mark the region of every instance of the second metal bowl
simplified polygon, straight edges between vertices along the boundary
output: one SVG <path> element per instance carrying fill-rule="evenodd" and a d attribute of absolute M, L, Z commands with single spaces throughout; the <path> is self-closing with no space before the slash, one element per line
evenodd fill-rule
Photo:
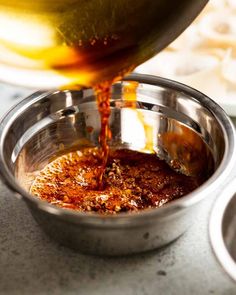
<path fill-rule="evenodd" d="M 210 236 L 213 249 L 220 263 L 224 269 L 235 282 L 236 280 L 236 179 L 233 179 L 226 187 L 222 192 L 215 204 L 213 208 L 210 220 Z"/>

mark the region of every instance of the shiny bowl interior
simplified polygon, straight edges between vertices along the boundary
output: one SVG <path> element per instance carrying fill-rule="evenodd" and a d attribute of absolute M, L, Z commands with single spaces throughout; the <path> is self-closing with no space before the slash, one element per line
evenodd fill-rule
<path fill-rule="evenodd" d="M 188 175 L 196 175 L 200 174 L 207 178 L 211 176 L 221 163 L 224 155 L 225 147 L 224 135 L 219 124 L 212 116 L 211 112 L 202 106 L 196 100 L 190 99 L 180 92 L 170 93 L 170 89 L 165 89 L 157 86 L 140 84 L 136 91 L 138 99 L 136 105 L 138 111 L 134 110 L 129 107 L 130 100 L 126 100 L 124 89 L 129 86 L 129 81 L 114 84 L 111 102 L 111 114 L 110 123 L 112 134 L 111 147 L 118 148 L 126 148 L 134 150 L 142 150 L 145 145 L 145 134 L 136 112 L 143 114 L 144 122 L 153 127 L 153 141 L 154 149 L 159 157 L 166 160 L 171 165 L 173 160 L 179 164 L 182 172 Z M 7 167 L 19 183 L 27 192 L 36 173 L 59 155 L 75 150 L 99 145 L 100 117 L 97 107 L 94 93 L 92 89 L 86 89 L 81 91 L 56 91 L 51 93 L 35 94 L 29 99 L 30 106 L 27 106 L 13 124 L 14 133 L 8 131 L 8 136 L 11 136 L 11 141 L 6 141 L 8 145 L 4 147 L 4 158 L 8 160 Z"/>
<path fill-rule="evenodd" d="M 217 200 L 212 211 L 210 222 L 210 233 L 211 243 L 214 251 L 220 263 L 224 269 L 235 282 L 236 280 L 236 179 L 233 179 L 226 187 L 221 194 Z"/>
<path fill-rule="evenodd" d="M 148 250 L 165 245 L 176 238 L 186 230 L 192 221 L 184 219 L 188 209 L 210 194 L 222 184 L 232 170 L 235 158 L 235 139 L 234 128 L 230 120 L 221 108 L 203 94 L 186 86 L 173 81 L 155 77 L 142 75 L 131 75 L 121 82 L 115 83 L 112 88 L 111 107 L 112 111 L 110 122 L 112 133 L 112 139 L 110 145 L 116 148 L 126 148 L 136 150 L 142 149 L 144 144 L 144 134 L 142 128 L 135 118 L 136 111 L 129 109 L 124 91 L 130 80 L 139 83 L 135 91 L 137 95 L 136 108 L 153 129 L 153 144 L 157 155 L 171 164 L 177 161 L 182 172 L 190 175 L 201 174 L 208 178 L 200 187 L 191 193 L 160 208 L 136 213 L 121 213 L 115 216 L 109 216 L 103 217 L 97 214 L 89 214 L 58 208 L 36 198 L 27 193 L 36 173 L 54 158 L 71 150 L 97 145 L 100 128 L 100 119 L 96 104 L 94 92 L 90 89 L 84 89 L 80 91 L 58 91 L 43 93 L 36 93 L 26 99 L 12 109 L 1 122 L 0 149 L 0 160 L 2 177 L 6 183 L 16 194 L 24 199 L 29 207 L 38 215 L 46 214 L 44 225 L 44 230 L 55 237 L 56 231 L 56 220 L 67 224 L 65 228 L 66 234 L 56 237 L 57 240 L 67 240 L 66 244 L 93 254 L 95 250 L 84 236 L 81 240 L 79 235 L 84 234 L 84 227 L 97 228 L 88 238 L 96 244 L 98 239 L 100 247 L 96 246 L 96 253 L 105 254 L 125 254 Z M 82 225 L 76 241 L 68 235 L 71 230 L 75 236 L 75 232 Z M 125 239 L 115 244 L 113 239 L 125 234 Z M 104 228 L 111 231 L 104 237 Z M 148 226 L 149 241 L 145 238 Z M 72 229 L 72 223 L 78 226 Z"/>

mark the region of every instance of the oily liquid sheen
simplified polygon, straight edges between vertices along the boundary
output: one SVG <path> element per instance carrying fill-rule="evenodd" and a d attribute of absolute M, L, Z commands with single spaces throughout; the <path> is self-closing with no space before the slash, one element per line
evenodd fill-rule
<path fill-rule="evenodd" d="M 139 151 L 134 151 L 122 149 L 113 150 L 109 148 L 109 141 L 112 135 L 109 127 L 110 105 L 110 87 L 109 83 L 99 85 L 96 88 L 98 108 L 101 116 L 100 148 L 89 148 L 69 153 L 59 157 L 44 168 L 34 180 L 30 190 L 31 194 L 59 207 L 86 212 L 96 212 L 102 214 L 116 214 L 122 212 L 132 212 L 152 208 L 158 208 L 171 201 L 179 198 L 189 193 L 198 187 L 205 179 L 202 174 L 196 172 L 195 176 L 188 176 L 178 172 L 173 169 L 164 161 L 158 158 L 153 149 L 153 130 L 145 121 L 145 119 L 136 108 L 137 100 L 136 91 L 139 83 L 134 82 L 129 82 L 125 84 L 123 95 L 127 103 L 126 106 L 136 113 L 137 117 L 144 127 L 146 140 L 143 148 Z"/>
<path fill-rule="evenodd" d="M 174 199 L 180 198 L 193 190 L 200 185 L 201 181 L 198 177 L 194 177 L 186 176 L 171 169 L 165 161 L 161 160 L 154 154 L 146 154 L 139 152 L 122 149 L 120 150 L 110 150 L 107 161 L 103 177 L 103 186 L 102 190 L 97 187 L 97 174 L 100 170 L 100 161 L 97 148 L 91 148 L 78 151 L 72 152 L 58 158 L 46 166 L 35 179 L 31 189 L 32 194 L 57 206 L 87 212 L 97 212 L 101 214 L 115 214 L 120 212 L 135 211 L 151 208 L 157 208 Z"/>

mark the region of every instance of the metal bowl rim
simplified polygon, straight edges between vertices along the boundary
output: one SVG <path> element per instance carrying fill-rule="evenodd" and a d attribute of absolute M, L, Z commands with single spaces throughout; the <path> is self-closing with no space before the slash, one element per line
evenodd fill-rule
<path fill-rule="evenodd" d="M 34 103 L 49 95 L 59 92 L 58 90 L 54 91 L 44 92 L 40 91 L 32 94 L 13 107 L 3 118 L 0 123 L 0 164 L 1 168 L 0 173 L 4 182 L 19 198 L 23 198 L 35 206 L 49 213 L 62 216 L 66 218 L 70 217 L 84 223 L 93 225 L 113 227 L 114 226 L 120 226 L 122 222 L 127 223 L 132 222 L 142 223 L 145 218 L 153 218 L 171 215 L 199 203 L 203 199 L 215 191 L 218 186 L 226 180 L 233 168 L 236 161 L 235 132 L 233 124 L 224 111 L 215 102 L 205 95 L 197 90 L 178 82 L 164 78 L 149 75 L 131 74 L 123 79 L 123 81 L 135 81 L 146 84 L 162 87 L 181 92 L 197 100 L 212 113 L 220 125 L 224 134 L 225 142 L 225 150 L 223 158 L 219 166 L 209 179 L 197 189 L 182 198 L 175 200 L 160 208 L 153 208 L 153 209 L 129 213 L 119 213 L 118 215 L 106 216 L 102 216 L 96 213 L 91 213 L 79 212 L 56 207 L 46 202 L 33 197 L 19 186 L 7 168 L 5 160 L 3 156 L 3 142 L 8 129 L 20 113 L 21 110 L 27 108 Z M 216 186 L 216 179 L 218 184 Z"/>
<path fill-rule="evenodd" d="M 212 248 L 215 255 L 223 268 L 234 281 L 236 281 L 236 263 L 233 259 L 228 250 L 224 241 L 223 234 L 223 221 L 225 214 L 227 208 L 232 199 L 235 195 L 236 191 L 235 186 L 236 188 L 236 178 L 234 178 L 221 193 L 217 199 L 214 205 L 210 216 L 209 229 L 209 234 Z"/>

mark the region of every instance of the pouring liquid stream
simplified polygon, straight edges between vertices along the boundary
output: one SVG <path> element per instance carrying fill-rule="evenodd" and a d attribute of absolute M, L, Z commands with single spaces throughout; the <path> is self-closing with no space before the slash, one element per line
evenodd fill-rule
<path fill-rule="evenodd" d="M 97 188 L 101 191 L 103 188 L 103 175 L 106 169 L 109 153 L 109 141 L 112 136 L 109 124 L 109 120 L 111 111 L 110 109 L 111 87 L 111 83 L 105 82 L 95 87 L 95 92 L 97 97 L 97 101 L 98 109 L 100 114 L 101 122 L 101 127 L 99 139 L 100 145 L 100 151 L 101 167 L 98 172 L 97 181 Z M 150 153 L 154 153 L 153 132 L 153 127 L 147 123 L 144 116 L 142 112 L 136 108 L 137 106 L 137 89 L 139 84 L 136 82 L 128 82 L 124 87 L 123 98 L 126 102 L 126 106 L 130 109 L 135 113 L 137 119 L 143 128 L 144 133 L 145 137 L 145 144 L 143 148 L 141 148 L 140 152 Z"/>
<path fill-rule="evenodd" d="M 101 127 L 99 139 L 100 144 L 101 148 L 100 154 L 101 160 L 101 168 L 98 173 L 97 181 L 98 189 L 102 189 L 103 187 L 103 174 L 106 168 L 109 152 L 109 142 L 108 142 L 111 138 L 112 135 L 111 132 L 109 124 L 110 112 L 110 106 L 111 88 L 111 84 L 108 82 L 98 85 L 95 89 L 95 91 L 97 95 L 97 101 L 98 109 L 100 114 L 101 122 Z"/>

